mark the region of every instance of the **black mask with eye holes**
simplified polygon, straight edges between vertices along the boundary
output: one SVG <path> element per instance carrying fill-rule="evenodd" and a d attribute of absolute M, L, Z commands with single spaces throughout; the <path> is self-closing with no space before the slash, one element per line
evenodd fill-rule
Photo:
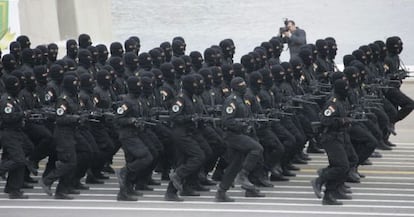
<path fill-rule="evenodd" d="M 11 54 L 6 54 L 2 57 L 2 61 L 4 69 L 9 73 L 10 73 L 17 68 L 17 63 L 14 56 Z"/>
<path fill-rule="evenodd" d="M 66 41 L 66 46 L 67 56 L 73 59 L 76 59 L 78 52 L 78 45 L 76 41 L 77 40 L 71 39 Z"/>
<path fill-rule="evenodd" d="M 216 64 L 216 51 L 212 48 L 207 48 L 204 52 L 204 60 L 207 66 L 215 66 Z"/>
<path fill-rule="evenodd" d="M 124 57 L 125 65 L 125 67 L 132 71 L 135 71 L 137 69 L 139 64 L 138 63 L 138 58 L 136 54 L 132 52 L 127 52 Z"/>
<path fill-rule="evenodd" d="M 19 43 L 14 41 L 10 43 L 9 47 L 10 55 L 11 53 L 14 57 L 17 63 L 18 61 L 19 63 L 21 56 L 21 50 L 22 50 L 20 45 Z"/>
<path fill-rule="evenodd" d="M 79 88 L 79 82 L 76 76 L 72 75 L 67 75 L 65 76 L 64 76 L 62 84 L 63 90 L 67 92 L 73 96 L 77 95 Z"/>
<path fill-rule="evenodd" d="M 254 93 L 258 93 L 262 87 L 263 83 L 263 76 L 257 71 L 255 71 L 251 73 L 249 77 L 249 86 Z"/>
<path fill-rule="evenodd" d="M 124 53 L 124 51 L 121 43 L 119 42 L 113 42 L 112 44 L 111 42 L 110 48 L 110 52 L 111 56 L 116 57 L 122 57 Z"/>
<path fill-rule="evenodd" d="M 292 68 L 293 72 L 293 77 L 295 80 L 299 80 L 303 74 L 302 69 L 302 62 L 300 58 L 295 56 L 291 58 L 289 62 Z"/>
<path fill-rule="evenodd" d="M 138 60 L 139 66 L 143 68 L 148 71 L 151 70 L 152 66 L 152 59 L 149 53 L 144 52 L 142 53 L 138 56 Z"/>
<path fill-rule="evenodd" d="M 213 78 L 211 70 L 207 68 L 202 68 L 198 73 L 203 76 L 204 81 L 205 85 L 206 90 L 207 89 L 210 89 L 212 85 L 213 81 L 212 78 Z"/>
<path fill-rule="evenodd" d="M 166 62 L 170 62 L 172 57 L 172 48 L 170 42 L 164 42 L 160 44 L 160 47 L 164 50 L 165 54 L 165 60 Z"/>
<path fill-rule="evenodd" d="M 232 66 L 234 73 L 234 77 L 240 77 L 244 79 L 245 79 L 246 70 L 245 69 L 243 65 L 239 63 L 234 63 Z"/>
<path fill-rule="evenodd" d="M 105 45 L 101 44 L 100 44 L 96 46 L 96 48 L 98 51 L 98 61 L 101 65 L 105 65 L 108 58 L 109 53 L 107 47 Z"/>
<path fill-rule="evenodd" d="M 246 74 L 247 73 L 249 74 L 255 70 L 255 61 L 253 56 L 249 55 L 244 55 L 241 57 L 241 61 L 240 61 L 243 66 L 246 70 Z"/>
<path fill-rule="evenodd" d="M 87 34 L 81 34 L 78 36 L 79 48 L 84 49 L 88 49 L 86 48 L 89 48 L 87 47 L 92 45 L 91 37 Z"/>
<path fill-rule="evenodd" d="M 34 71 L 34 75 L 38 84 L 42 85 L 46 85 L 47 84 L 47 80 L 48 74 L 46 66 L 35 66 L 33 70 Z"/>
<path fill-rule="evenodd" d="M 243 78 L 240 77 L 236 77 L 232 79 L 230 87 L 232 88 L 233 92 L 239 96 L 243 97 L 247 90 L 247 86 Z"/>
<path fill-rule="evenodd" d="M 212 73 L 213 78 L 213 82 L 214 86 L 218 86 L 222 84 L 223 80 L 223 75 L 222 71 L 220 67 L 214 66 L 216 67 L 211 67 L 210 69 Z"/>
<path fill-rule="evenodd" d="M 326 58 L 328 54 L 328 45 L 326 41 L 322 39 L 318 39 L 320 40 L 317 40 L 315 44 L 316 48 L 317 51 L 319 56 L 323 58 Z"/>
<path fill-rule="evenodd" d="M 348 94 L 348 89 L 349 89 L 347 81 L 346 81 L 342 79 L 339 79 L 335 81 L 334 86 L 334 91 L 335 95 L 342 100 L 345 100 L 347 98 Z"/>
<path fill-rule="evenodd" d="M 53 43 L 52 43 L 48 45 L 48 60 L 51 62 L 55 62 L 57 58 L 58 52 L 58 48 L 57 44 Z"/>
<path fill-rule="evenodd" d="M 96 77 L 97 83 L 97 85 L 101 87 L 102 89 L 107 90 L 110 88 L 111 82 L 111 76 L 109 72 L 107 70 L 103 69 L 98 72 L 97 73 Z"/>
<path fill-rule="evenodd" d="M 202 54 L 200 52 L 196 51 L 192 51 L 189 56 L 190 56 L 192 64 L 192 65 L 196 71 L 197 71 L 202 68 L 203 60 Z"/>
<path fill-rule="evenodd" d="M 196 93 L 197 88 L 198 90 L 198 85 L 197 83 L 194 75 L 189 74 L 182 77 L 182 89 L 184 90 L 191 96 Z"/>
<path fill-rule="evenodd" d="M 185 74 L 185 63 L 183 59 L 181 58 L 174 58 L 172 61 L 172 63 L 174 67 L 176 75 L 176 78 L 181 78 L 181 76 Z"/>
<path fill-rule="evenodd" d="M 165 62 L 167 63 L 163 63 L 160 67 L 160 69 L 164 78 L 164 80 L 168 82 L 169 83 L 173 83 L 175 79 L 175 72 L 174 65 L 171 64 L 171 63 Z"/>
<path fill-rule="evenodd" d="M 16 76 L 10 75 L 5 78 L 5 86 L 6 92 L 10 95 L 15 98 L 17 97 L 21 89 L 19 80 Z"/>
<path fill-rule="evenodd" d="M 94 86 L 94 82 L 91 75 L 86 73 L 85 73 L 80 76 L 80 89 L 86 91 L 87 93 L 92 94 L 93 92 Z"/>
<path fill-rule="evenodd" d="M 356 67 L 350 66 L 344 68 L 343 72 L 346 77 L 348 81 L 350 86 L 353 87 L 357 87 L 358 85 L 358 69 Z"/>
<path fill-rule="evenodd" d="M 304 65 L 307 66 L 307 67 L 312 65 L 314 61 L 312 51 L 310 49 L 304 48 L 305 49 L 301 49 L 298 56 L 300 57 Z"/>
<path fill-rule="evenodd" d="M 142 91 L 142 86 L 141 82 L 139 78 L 134 76 L 130 76 L 127 80 L 128 93 L 137 98 L 141 95 Z"/>

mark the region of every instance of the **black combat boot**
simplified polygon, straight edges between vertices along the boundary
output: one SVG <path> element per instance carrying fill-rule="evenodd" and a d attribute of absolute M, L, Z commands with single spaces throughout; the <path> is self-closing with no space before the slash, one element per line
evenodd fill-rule
<path fill-rule="evenodd" d="M 339 201 L 337 201 L 337 200 L 332 193 L 332 192 L 325 191 L 325 192 L 322 202 L 323 205 L 343 205 L 343 203 Z"/>
<path fill-rule="evenodd" d="M 227 195 L 225 190 L 224 190 L 219 187 L 217 190 L 215 197 L 215 202 L 234 202 L 235 200 L 231 198 Z"/>

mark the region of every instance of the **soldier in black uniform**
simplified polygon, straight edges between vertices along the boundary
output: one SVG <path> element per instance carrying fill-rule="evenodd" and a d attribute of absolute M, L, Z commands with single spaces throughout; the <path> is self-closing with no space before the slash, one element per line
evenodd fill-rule
<path fill-rule="evenodd" d="M 117 197 L 117 200 L 124 201 L 136 201 L 140 193 L 133 190 L 133 185 L 139 173 L 145 170 L 152 163 L 153 158 L 150 152 L 138 135 L 138 131 L 143 131 L 146 127 L 141 115 L 142 113 L 142 104 L 138 99 L 142 91 L 142 87 L 139 78 L 135 77 L 131 77 L 127 79 L 128 89 L 128 94 L 123 99 L 116 111 L 117 115 L 117 120 L 120 127 L 119 130 L 119 138 L 125 154 L 126 165 L 119 171 L 118 176 L 120 186 L 120 190 Z"/>
<path fill-rule="evenodd" d="M 62 60 L 70 59 L 76 62 L 77 62 L 78 46 L 76 40 L 72 39 L 66 41 L 66 56 L 62 58 L 64 59 Z"/>
<path fill-rule="evenodd" d="M 80 105 L 78 97 L 79 81 L 75 76 L 68 75 L 63 78 L 63 91 L 57 100 L 55 105 L 56 111 L 56 124 L 53 137 L 56 145 L 57 157 L 56 168 L 44 177 L 41 179 L 41 185 L 46 194 L 52 196 L 51 186 L 57 179 L 59 182 L 55 194 L 55 199 L 73 199 L 73 197 L 67 194 L 72 186 L 72 179 L 76 166 L 77 159 L 76 156 L 76 140 L 75 138 L 76 130 L 80 122 L 84 121 L 79 114 Z"/>
<path fill-rule="evenodd" d="M 205 162 L 205 154 L 199 144 L 197 139 L 194 134 L 196 130 L 195 123 L 197 122 L 195 109 L 192 98 L 197 88 L 196 78 L 192 75 L 187 75 L 182 78 L 182 92 L 178 94 L 171 108 L 171 119 L 174 125 L 173 128 L 173 138 L 174 144 L 177 150 L 179 163 L 178 161 L 174 174 L 173 172 L 170 176 L 170 182 L 165 195 L 165 200 L 178 201 L 182 200 L 177 195 L 177 190 L 183 193 L 184 189 L 183 186 L 185 181 L 193 175 L 198 173 Z"/>
<path fill-rule="evenodd" d="M 239 77 L 235 77 L 231 82 L 231 87 L 233 91 L 231 95 L 227 97 L 223 105 L 222 117 L 224 126 L 225 134 L 224 139 L 228 146 L 227 152 L 229 156 L 227 160 L 229 164 L 226 169 L 218 188 L 215 199 L 218 202 L 233 202 L 234 200 L 226 195 L 226 191 L 230 188 L 234 180 L 238 183 L 245 189 L 249 191 L 256 191 L 255 186 L 249 181 L 248 177 L 250 173 L 256 167 L 257 163 L 263 161 L 263 148 L 258 142 L 248 135 L 252 132 L 253 128 L 247 120 L 251 115 L 247 104 L 245 104 L 243 97 L 247 90 L 247 86 L 244 80 Z"/>
<path fill-rule="evenodd" d="M 336 190 L 339 185 L 343 184 L 347 176 L 349 169 L 349 164 L 345 148 L 347 128 L 350 126 L 351 122 L 347 115 L 345 102 L 348 92 L 348 85 L 346 80 L 339 79 L 334 82 L 334 96 L 328 100 L 323 110 L 323 116 L 321 122 L 323 127 L 322 142 L 323 147 L 328 155 L 329 165 L 326 169 L 322 170 L 318 178 L 311 181 L 316 197 L 321 198 L 321 191 L 322 185 L 326 186 L 324 197 L 322 203 L 325 205 L 341 205 L 342 203 L 338 201 L 335 195 Z"/>
<path fill-rule="evenodd" d="M 24 199 L 28 198 L 21 190 L 24 183 L 25 167 L 27 165 L 26 154 L 27 149 L 31 147 L 33 150 L 33 145 L 28 137 L 23 131 L 24 118 L 25 116 L 23 108 L 21 106 L 18 96 L 20 89 L 19 78 L 10 75 L 5 80 L 6 93 L 2 95 L 0 103 L 0 113 L 2 122 L 1 125 L 1 137 L 0 142 L 3 148 L 2 161 L 0 164 L 0 176 L 5 178 L 5 173 L 8 173 L 7 182 L 4 191 L 9 194 L 9 199 Z"/>

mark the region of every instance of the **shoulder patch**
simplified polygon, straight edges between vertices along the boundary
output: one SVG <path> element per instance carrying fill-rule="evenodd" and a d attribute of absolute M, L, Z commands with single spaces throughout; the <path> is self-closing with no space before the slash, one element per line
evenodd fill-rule
<path fill-rule="evenodd" d="M 229 106 L 227 107 L 226 108 L 226 113 L 228 114 L 232 114 L 234 111 L 233 107 Z"/>
<path fill-rule="evenodd" d="M 94 97 L 93 100 L 95 104 L 98 104 L 99 103 L 99 99 L 96 97 Z"/>
<path fill-rule="evenodd" d="M 337 100 L 338 99 L 334 98 L 333 97 L 332 102 L 336 102 Z"/>
<path fill-rule="evenodd" d="M 324 116 L 330 117 L 328 116 L 330 116 L 336 111 L 333 106 L 329 106 L 324 112 Z"/>
<path fill-rule="evenodd" d="M 56 110 L 56 114 L 59 116 L 62 116 L 64 113 L 65 112 L 63 108 L 59 108 Z"/>
<path fill-rule="evenodd" d="M 229 91 L 229 89 L 227 88 L 223 88 L 222 91 L 224 93 L 228 93 Z"/>
<path fill-rule="evenodd" d="M 172 106 L 172 111 L 176 113 L 177 112 L 181 109 L 180 108 L 177 104 Z"/>
<path fill-rule="evenodd" d="M 246 99 L 244 102 L 245 102 L 245 104 L 250 106 L 251 104 L 251 102 L 250 101 Z"/>
<path fill-rule="evenodd" d="M 8 114 L 12 113 L 12 107 L 7 106 L 8 107 L 5 107 L 4 111 L 7 115 Z"/>

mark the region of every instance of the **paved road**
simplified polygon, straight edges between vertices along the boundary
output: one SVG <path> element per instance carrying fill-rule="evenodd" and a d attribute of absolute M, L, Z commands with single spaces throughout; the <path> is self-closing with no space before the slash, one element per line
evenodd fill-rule
<path fill-rule="evenodd" d="M 407 119 L 397 125 L 398 136 L 391 138 L 398 145 L 393 151 L 380 151 L 384 157 L 371 159 L 374 165 L 361 167 L 360 172 L 368 176 L 359 184 L 352 184 L 353 200 L 345 201 L 343 206 L 322 206 L 320 200 L 315 198 L 311 188 L 309 182 L 315 175 L 317 169 L 327 165 L 326 155 L 311 155 L 312 159 L 308 165 L 300 165 L 301 169 L 297 177 L 293 178 L 288 182 L 275 182 L 275 188 L 263 188 L 262 191 L 266 194 L 266 198 L 245 198 L 239 187 L 233 189 L 228 193 L 235 198 L 238 202 L 222 204 L 213 202 L 215 188 L 211 192 L 203 193 L 201 197 L 186 197 L 184 202 L 163 202 L 163 196 L 166 186 L 166 182 L 161 186 L 156 186 L 154 192 L 144 192 L 144 196 L 140 198 L 138 202 L 119 202 L 115 200 L 118 187 L 117 181 L 114 176 L 103 185 L 91 185 L 91 190 L 83 192 L 72 201 L 60 201 L 52 199 L 45 195 L 37 185 L 33 190 L 25 190 L 31 198 L 27 200 L 9 200 L 5 194 L 0 192 L 0 217 L 11 217 L 67 217 L 71 216 L 81 217 L 85 216 L 92 217 L 97 216 L 101 217 L 118 216 L 126 217 L 139 216 L 162 216 L 177 217 L 196 216 L 200 217 L 217 215 L 225 217 L 238 216 L 262 217 L 273 216 L 410 216 L 414 216 L 414 146 L 412 142 L 414 138 L 414 115 L 410 115 Z M 408 94 L 414 97 L 414 83 L 406 83 L 403 87 Z M 119 166 L 123 164 L 122 154 L 118 154 L 115 159 L 115 165 Z M 2 192 L 4 187 L 4 181 L 0 181 L 0 191 Z"/>

